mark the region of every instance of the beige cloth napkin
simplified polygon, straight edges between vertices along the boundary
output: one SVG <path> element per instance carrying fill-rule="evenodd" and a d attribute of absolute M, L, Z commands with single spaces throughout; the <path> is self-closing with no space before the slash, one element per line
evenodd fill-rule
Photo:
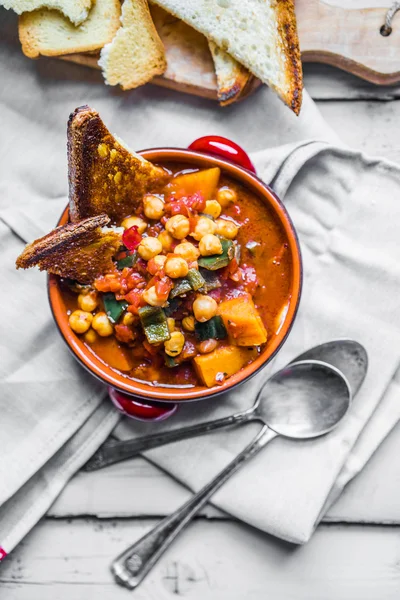
<path fill-rule="evenodd" d="M 118 417 L 108 401 L 102 402 L 104 390 L 74 362 L 54 326 L 46 301 L 45 276 L 35 271 L 14 272 L 14 260 L 24 243 L 52 228 L 67 199 L 65 123 L 70 110 L 87 102 L 99 110 L 107 124 L 134 148 L 171 145 L 184 147 L 198 136 L 213 133 L 232 138 L 251 151 L 260 176 L 282 195 L 300 234 L 305 267 L 304 295 L 297 323 L 285 347 L 273 365 L 274 369 L 315 343 L 342 336 L 354 337 L 366 345 L 371 361 L 369 377 L 350 414 L 339 430 L 321 441 L 293 443 L 277 439 L 215 496 L 215 503 L 237 517 L 275 535 L 301 543 L 308 539 L 323 509 L 362 466 L 399 418 L 398 384 L 393 377 L 399 365 L 400 304 L 396 295 L 400 274 L 397 224 L 399 216 L 400 171 L 396 165 L 370 159 L 342 147 L 306 93 L 302 116 L 297 120 L 266 87 L 239 105 L 223 110 L 211 102 L 147 86 L 129 94 L 105 87 L 98 73 L 54 60 L 30 61 L 22 56 L 16 38 L 16 18 L 0 8 L 0 219 L 1 268 L 2 282 L 0 429 L 0 546 L 8 553 L 44 513 L 67 481 L 114 428 Z M 197 489 L 251 439 L 258 427 L 254 425 L 172 445 L 148 453 L 148 458 L 193 489 Z M 216 417 L 250 405 L 260 380 L 267 376 L 267 371 L 227 397 L 183 407 L 165 428 Z M 126 422 L 117 429 L 118 436 L 141 435 L 155 427 Z M 317 138 L 324 142 L 303 141 Z"/>

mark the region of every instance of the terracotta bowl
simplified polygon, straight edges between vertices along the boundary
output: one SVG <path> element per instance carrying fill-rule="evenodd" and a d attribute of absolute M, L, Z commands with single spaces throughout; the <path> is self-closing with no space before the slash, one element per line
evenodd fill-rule
<path fill-rule="evenodd" d="M 188 164 L 198 168 L 220 167 L 222 171 L 248 188 L 272 209 L 285 231 L 292 260 L 291 302 L 284 322 L 279 332 L 255 361 L 228 379 L 223 384 L 209 388 L 201 386 L 186 388 L 175 388 L 157 387 L 124 376 L 108 366 L 97 357 L 69 327 L 67 313 L 60 289 L 58 278 L 51 274 L 48 279 L 48 288 L 50 305 L 56 323 L 63 337 L 76 359 L 92 374 L 110 387 L 110 397 L 120 410 L 126 411 L 126 403 L 132 408 L 131 415 L 142 419 L 151 420 L 163 418 L 173 412 L 176 404 L 184 401 L 199 400 L 217 396 L 244 382 L 254 375 L 272 359 L 283 345 L 293 324 L 300 300 L 302 281 L 302 269 L 300 249 L 295 229 L 283 205 L 274 192 L 253 173 L 248 169 L 254 169 L 247 155 L 239 147 L 237 152 L 232 152 L 233 145 L 226 140 L 229 151 L 218 149 L 207 143 L 205 148 L 210 152 L 222 154 L 229 158 L 178 148 L 157 148 L 139 152 L 147 159 L 156 163 L 176 162 Z M 66 207 L 59 221 L 59 226 L 67 223 L 70 216 Z M 239 162 L 247 168 L 234 164 L 232 160 Z M 203 146 L 196 142 L 192 146 L 198 148 Z"/>

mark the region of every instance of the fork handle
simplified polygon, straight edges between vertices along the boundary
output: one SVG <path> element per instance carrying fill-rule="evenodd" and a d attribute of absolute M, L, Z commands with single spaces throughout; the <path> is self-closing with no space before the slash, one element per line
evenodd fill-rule
<path fill-rule="evenodd" d="M 254 456 L 270 441 L 278 435 L 266 426 L 264 426 L 254 440 L 224 469 L 209 483 L 173 514 L 165 518 L 152 530 L 124 552 L 112 563 L 111 570 L 117 582 L 128 589 L 133 589 L 137 587 L 165 551 L 181 531 L 185 528 L 200 509 L 206 504 L 209 499 L 227 480 L 233 474 L 247 461 Z"/>
<path fill-rule="evenodd" d="M 94 471 L 109 465 L 135 456 L 144 451 L 173 442 L 189 438 L 198 435 L 202 435 L 219 429 L 235 425 L 250 420 L 251 416 L 250 412 L 243 412 L 216 420 L 190 426 L 174 430 L 134 439 L 118 441 L 112 440 L 105 443 L 99 449 L 86 464 L 83 469 L 86 471 Z"/>

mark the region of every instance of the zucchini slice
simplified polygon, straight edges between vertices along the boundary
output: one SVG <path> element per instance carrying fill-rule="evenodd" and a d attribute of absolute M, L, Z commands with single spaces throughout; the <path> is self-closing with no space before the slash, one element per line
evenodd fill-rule
<path fill-rule="evenodd" d="M 109 319 L 112 323 L 116 323 L 119 319 L 128 306 L 128 304 L 125 300 L 117 301 L 113 292 L 109 292 L 104 294 L 103 295 L 103 302 L 106 313 Z"/>
<path fill-rule="evenodd" d="M 221 243 L 223 251 L 221 255 L 214 255 L 202 257 L 198 259 L 198 265 L 208 270 L 212 270 L 213 271 L 227 266 L 234 257 L 235 255 L 234 243 L 230 240 L 225 239 L 221 239 Z"/>
<path fill-rule="evenodd" d="M 158 307 L 146 306 L 138 309 L 138 311 L 142 326 L 147 339 L 150 344 L 155 344 L 163 342 L 171 338 L 167 322 L 167 318 L 162 308 Z"/>
<path fill-rule="evenodd" d="M 203 323 L 197 322 L 195 324 L 195 333 L 197 338 L 201 341 L 209 339 L 225 339 L 227 336 L 227 332 L 222 319 L 220 316 L 215 316 Z"/>

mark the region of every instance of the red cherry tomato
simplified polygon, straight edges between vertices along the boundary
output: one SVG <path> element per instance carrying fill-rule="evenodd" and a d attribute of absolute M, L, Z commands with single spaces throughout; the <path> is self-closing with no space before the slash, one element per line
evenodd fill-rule
<path fill-rule="evenodd" d="M 177 410 L 177 404 L 150 403 L 140 402 L 132 397 L 117 391 L 113 388 L 109 387 L 109 396 L 113 403 L 120 412 L 129 417 L 144 421 L 157 421 L 165 419 L 172 415 Z"/>
<path fill-rule="evenodd" d="M 244 168 L 256 174 L 255 168 L 246 152 L 237 144 L 226 138 L 219 136 L 204 136 L 196 140 L 189 145 L 188 149 L 195 151 L 219 156 Z"/>
<path fill-rule="evenodd" d="M 142 240 L 142 236 L 139 234 L 137 226 L 133 226 L 125 230 L 122 236 L 122 241 L 125 247 L 129 250 L 135 250 Z"/>

